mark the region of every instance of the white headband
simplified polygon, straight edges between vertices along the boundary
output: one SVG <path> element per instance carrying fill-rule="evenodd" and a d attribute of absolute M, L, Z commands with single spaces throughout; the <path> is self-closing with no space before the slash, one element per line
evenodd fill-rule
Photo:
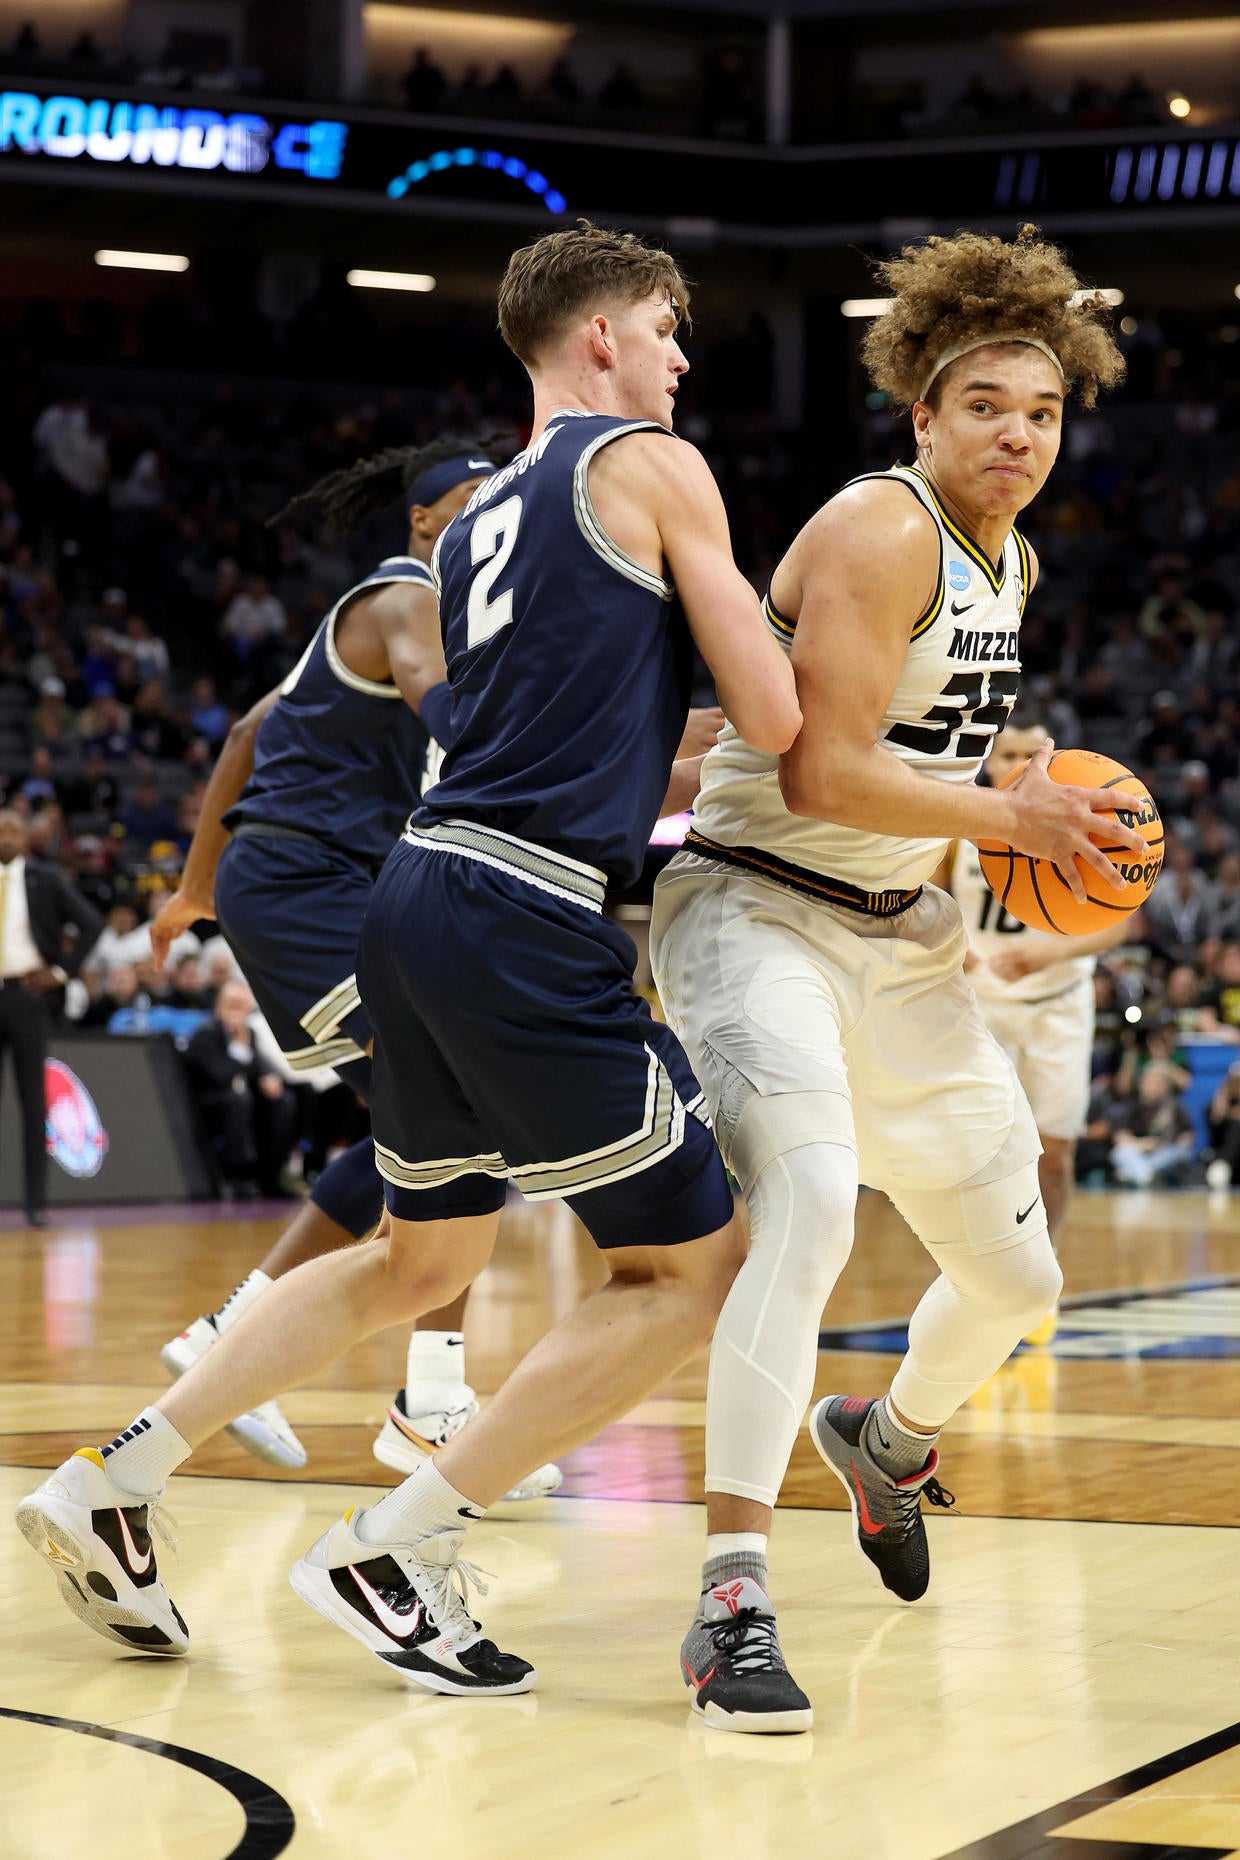
<path fill-rule="evenodd" d="M 1034 347 L 1044 354 L 1053 364 L 1063 378 L 1065 372 L 1062 363 L 1052 348 L 1038 337 L 1020 332 L 1007 332 L 981 336 L 950 347 L 940 356 L 925 379 L 919 396 L 923 400 L 934 381 L 945 368 L 964 355 L 981 347 L 1010 343 L 1019 343 Z"/>

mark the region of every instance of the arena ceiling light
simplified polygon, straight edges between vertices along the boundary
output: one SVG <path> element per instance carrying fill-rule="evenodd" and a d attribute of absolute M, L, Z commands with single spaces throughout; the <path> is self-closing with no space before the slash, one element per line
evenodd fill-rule
<path fill-rule="evenodd" d="M 347 282 L 354 287 L 421 293 L 427 293 L 436 289 L 437 279 L 431 275 L 356 268 L 347 272 Z"/>
<path fill-rule="evenodd" d="M 1191 115 L 1192 106 L 1190 101 L 1180 93 L 1175 93 L 1168 96 L 1168 108 L 1173 117 L 1184 119 Z"/>
<path fill-rule="evenodd" d="M 101 249 L 94 252 L 94 263 L 105 268 L 117 268 L 176 273 L 182 273 L 189 269 L 190 259 L 184 255 L 136 251 Z"/>
<path fill-rule="evenodd" d="M 871 318 L 888 313 L 893 306 L 894 298 L 874 299 L 847 299 L 842 301 L 840 306 L 841 314 L 847 318 Z"/>

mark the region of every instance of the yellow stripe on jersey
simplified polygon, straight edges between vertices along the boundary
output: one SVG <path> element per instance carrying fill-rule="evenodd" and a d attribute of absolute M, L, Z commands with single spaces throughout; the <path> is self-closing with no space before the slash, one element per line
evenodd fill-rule
<path fill-rule="evenodd" d="M 918 466 L 904 468 L 917 476 L 926 487 L 944 527 L 959 545 L 982 570 L 996 595 L 1002 588 L 1006 578 L 1006 551 L 1001 559 L 1001 566 L 998 575 L 986 555 L 974 541 L 956 525 L 944 508 L 930 481 Z"/>
<path fill-rule="evenodd" d="M 910 640 L 916 640 L 929 630 L 942 611 L 945 595 L 945 580 L 941 560 L 936 592 L 930 606 L 914 626 L 910 635 Z"/>
<path fill-rule="evenodd" d="M 1020 562 L 1022 590 L 1020 608 L 1020 616 L 1023 617 L 1030 589 L 1031 567 L 1028 546 L 1018 530 L 1013 529 L 1012 533 L 1017 547 Z"/>
<path fill-rule="evenodd" d="M 775 606 L 769 592 L 764 599 L 763 606 L 768 625 L 777 638 L 786 641 L 792 641 L 796 630 L 796 622 L 783 615 Z"/>

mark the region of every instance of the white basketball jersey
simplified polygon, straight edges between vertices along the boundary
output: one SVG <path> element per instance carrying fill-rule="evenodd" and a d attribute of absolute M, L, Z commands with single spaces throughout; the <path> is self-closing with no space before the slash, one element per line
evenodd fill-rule
<path fill-rule="evenodd" d="M 903 483 L 928 511 L 939 531 L 940 571 L 934 598 L 913 627 L 901 675 L 879 730 L 878 742 L 923 775 L 960 784 L 973 783 L 1015 700 L 1019 678 L 1018 634 L 1029 583 L 1028 550 L 1015 530 L 1007 539 L 998 570 L 945 512 L 927 478 L 916 467 L 895 466 L 891 472 L 866 475 Z M 785 807 L 778 784 L 778 758 L 756 752 L 729 725 L 706 760 L 693 826 L 701 835 L 722 845 L 768 852 L 783 860 L 872 893 L 916 888 L 931 875 L 949 842 L 891 836 L 794 815 Z M 765 610 L 771 629 L 790 651 L 796 623 L 780 614 L 768 597 Z"/>
<path fill-rule="evenodd" d="M 958 843 L 951 870 L 949 888 L 960 907 L 971 948 L 984 959 L 1014 947 L 1014 937 L 1022 938 L 1021 949 L 1062 951 L 1065 939 L 1027 927 L 1008 913 L 985 881 L 976 848 L 968 842 Z M 992 974 L 985 962 L 969 970 L 968 979 L 978 996 L 987 1000 L 1040 1002 L 1060 996 L 1094 973 L 1095 959 L 1091 957 L 1061 959 L 1017 980 L 1002 980 Z"/>

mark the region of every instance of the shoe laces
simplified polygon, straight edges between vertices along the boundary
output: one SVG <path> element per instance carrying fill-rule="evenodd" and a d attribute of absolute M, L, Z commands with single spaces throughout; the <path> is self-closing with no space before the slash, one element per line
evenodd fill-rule
<path fill-rule="evenodd" d="M 450 1630 L 460 1634 L 472 1633 L 479 1627 L 470 1610 L 470 1587 L 483 1597 L 489 1592 L 488 1578 L 494 1579 L 493 1574 L 456 1555 L 446 1562 L 428 1561 L 420 1552 L 423 1545 L 416 1545 L 412 1552 L 425 1576 L 434 1620 L 441 1631 Z M 434 1532 L 423 1544 L 439 1538 L 455 1538 L 457 1532 Z"/>
<path fill-rule="evenodd" d="M 179 1537 L 177 1533 L 177 1522 L 174 1516 L 164 1508 L 163 1493 L 147 1501 L 147 1528 L 149 1533 L 158 1537 L 160 1542 L 174 1557 L 178 1554 L 179 1544 Z"/>
<path fill-rule="evenodd" d="M 902 1538 L 907 1537 L 917 1526 L 920 1516 L 920 1506 L 923 1496 L 930 1505 L 944 1509 L 951 1509 L 955 1503 L 954 1494 L 944 1488 L 936 1478 L 930 1477 L 923 1486 L 905 1487 L 897 1484 L 892 1494 L 896 1516 L 897 1534 Z"/>
<path fill-rule="evenodd" d="M 750 1606 L 738 1610 L 735 1617 L 721 1622 L 704 1624 L 715 1653 L 727 1660 L 730 1671 L 739 1672 L 769 1671 L 773 1668 L 783 1670 L 784 1665 L 774 1617 Z"/>

